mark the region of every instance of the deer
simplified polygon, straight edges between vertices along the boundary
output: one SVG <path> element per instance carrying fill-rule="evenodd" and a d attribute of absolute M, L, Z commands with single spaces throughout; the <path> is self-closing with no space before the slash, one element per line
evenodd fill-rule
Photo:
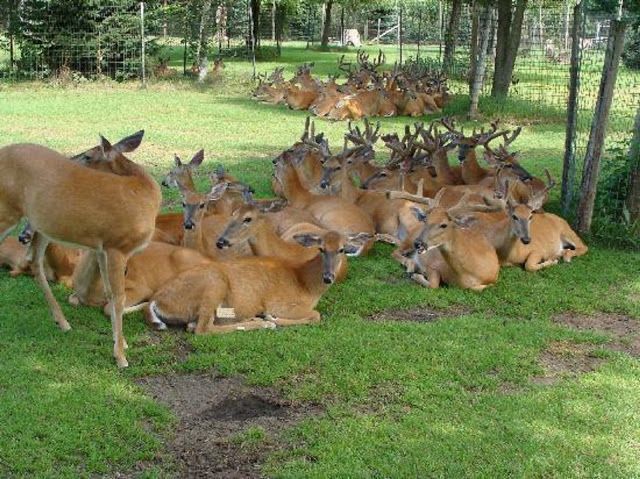
<path fill-rule="evenodd" d="M 347 95 L 342 92 L 336 82 L 337 76 L 329 76 L 327 83 L 322 86 L 318 95 L 314 101 L 309 107 L 310 111 L 317 116 L 326 116 L 339 101 Z"/>
<path fill-rule="evenodd" d="M 404 200 L 389 200 L 384 191 L 358 189 L 353 183 L 351 177 L 354 158 L 366 153 L 366 147 L 358 145 L 354 148 L 347 148 L 348 137 L 345 142 L 342 153 L 328 158 L 324 163 L 324 174 L 320 185 L 323 189 L 337 191 L 339 196 L 345 200 L 358 206 L 371 217 L 374 224 L 377 239 L 395 243 L 403 239 L 408 231 L 415 222 L 411 213 L 408 208 L 413 204 Z M 422 182 L 419 188 L 422 195 Z"/>
<path fill-rule="evenodd" d="M 309 223 L 302 223 L 292 226 L 298 231 L 290 233 L 292 243 L 286 240 L 278 235 L 274 227 L 254 203 L 250 201 L 236 210 L 224 227 L 222 233 L 217 240 L 216 244 L 219 249 L 223 250 L 248 242 L 253 254 L 260 257 L 267 256 L 274 257 L 294 263 L 304 263 L 313 258 L 318 252 L 312 248 L 306 248 L 295 241 L 295 237 L 304 233 L 311 233 L 322 236 L 328 231 Z M 336 274 L 337 281 L 341 281 L 345 278 L 347 270 L 347 262 L 343 261 Z M 352 251 L 352 255 L 357 255 L 361 251 Z M 366 238 L 363 234 L 360 238 Z"/>
<path fill-rule="evenodd" d="M 37 233 L 32 241 L 37 282 L 43 291 L 51 313 L 59 327 L 64 331 L 70 330 L 70 326 L 51 291 L 43 270 L 44 253 L 50 241 L 61 242 L 94 251 L 111 308 L 111 318 L 114 340 L 114 356 L 119 367 L 129 366 L 124 351 L 126 343 L 122 330 L 122 311 L 124 304 L 124 279 L 126 263 L 129 257 L 145 248 L 151 239 L 155 228 L 155 219 L 161 203 L 160 187 L 143 169 L 124 156 L 123 152 L 131 148 L 127 145 L 118 143 L 114 146 L 102 136 L 100 142 L 101 155 L 105 161 L 120 163 L 132 173 L 126 177 L 84 167 L 68 160 L 65 156 L 46 147 L 33 144 L 15 144 L 0 148 L 0 242 L 5 239 L 23 217 L 27 217 Z M 96 268 L 85 266 L 83 279 L 88 283 Z M 143 135 L 142 131 L 132 137 L 132 142 L 139 144 Z"/>
<path fill-rule="evenodd" d="M 308 191 L 303 187 L 295 170 L 287 160 L 286 156 L 274 159 L 275 168 L 274 179 L 278 182 L 283 193 L 291 206 L 308 211 L 319 225 L 330 230 L 335 230 L 346 236 L 361 233 L 374 234 L 374 228 L 370 217 L 360 208 L 340 198 L 313 194 Z M 365 254 L 372 247 L 372 242 L 368 242 L 360 253 Z"/>
<path fill-rule="evenodd" d="M 283 75 L 284 67 L 277 68 L 267 79 L 266 75 L 258 75 L 258 85 L 252 96 L 254 99 L 266 102 L 272 104 L 279 104 L 284 102 L 284 97 L 286 92 L 287 82 L 285 82 Z"/>
<path fill-rule="evenodd" d="M 331 231 L 322 236 L 302 235 L 296 238 L 303 246 L 317 248 L 315 257 L 305 262 L 292 264 L 286 260 L 269 257 L 251 257 L 197 267 L 183 273 L 163 286 L 152 298 L 146 310 L 151 322 L 185 326 L 196 334 L 211 334 L 317 323 L 322 318 L 315 308 L 319 300 L 331 284 L 335 282 L 340 263 L 345 261 L 344 254 L 349 247 L 361 248 L 360 239 L 356 236 L 349 245 L 339 233 Z M 222 316 L 231 316 L 234 321 L 226 324 Z"/>
<path fill-rule="evenodd" d="M 414 239 L 410 235 L 399 247 L 394 256 L 397 260 L 398 256 L 409 259 L 415 269 L 411 276 L 413 280 L 426 287 L 437 288 L 443 283 L 473 290 L 480 291 L 497 282 L 500 265 L 495 249 L 484 235 L 470 226 L 476 221 L 472 213 L 479 211 L 489 211 L 494 207 L 468 206 L 464 196 L 453 208 L 446 208 L 438 205 L 442 194 L 438 193 L 434 199 L 422 198 L 419 202 L 427 205 L 427 209 L 414 208 L 415 217 L 424 224 Z"/>
<path fill-rule="evenodd" d="M 549 190 L 555 186 L 549 172 L 545 170 L 548 179 L 548 183 L 544 190 L 531 192 L 527 203 L 520 203 L 513 197 L 513 190 L 508 179 L 503 184 L 502 189 L 498 196 L 506 199 L 504 203 L 504 209 L 506 220 L 502 220 L 502 224 L 494 226 L 494 234 L 502 238 L 502 244 L 499 250 L 502 264 L 506 266 L 515 265 L 523 265 L 525 270 L 533 272 L 557 264 L 561 259 L 569 263 L 572 258 L 586 254 L 589 249 L 564 219 L 556 215 L 541 211 Z"/>
<path fill-rule="evenodd" d="M 177 76 L 177 71 L 174 69 L 169 67 L 168 64 L 170 59 L 169 57 L 165 58 L 160 57 L 158 60 L 158 64 L 154 67 L 154 73 L 155 77 L 160 78 L 173 78 Z"/>

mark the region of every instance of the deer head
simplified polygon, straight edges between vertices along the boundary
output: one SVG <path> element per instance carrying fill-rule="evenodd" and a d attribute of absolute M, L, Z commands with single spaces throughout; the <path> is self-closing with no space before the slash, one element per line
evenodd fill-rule
<path fill-rule="evenodd" d="M 105 138 L 100 135 L 100 144 L 92 148 L 70 158 L 71 160 L 88 167 L 98 170 L 105 171 L 124 176 L 132 174 L 140 170 L 140 167 L 128 159 L 124 154 L 136 150 L 141 143 L 144 133 L 144 129 L 122 139 L 113 145 Z"/>
<path fill-rule="evenodd" d="M 193 173 L 204 160 L 204 151 L 202 148 L 193 156 L 189 163 L 183 163 L 178 155 L 174 155 L 174 166 L 165 177 L 162 181 L 162 185 L 166 187 L 172 187 L 177 188 L 181 184 L 185 187 L 193 187 Z"/>

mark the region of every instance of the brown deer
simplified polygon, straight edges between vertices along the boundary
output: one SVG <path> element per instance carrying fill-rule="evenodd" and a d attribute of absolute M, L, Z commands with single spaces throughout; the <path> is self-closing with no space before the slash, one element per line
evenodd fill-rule
<path fill-rule="evenodd" d="M 585 255 L 589 249 L 564 219 L 550 213 L 540 212 L 549 190 L 555 185 L 547 171 L 549 182 L 545 189 L 531 194 L 528 203 L 519 203 L 513 199 L 512 191 L 509 187 L 509 180 L 505 182 L 504 191 L 502 196 L 506 197 L 505 208 L 508 225 L 494 229 L 499 235 L 500 231 L 505 239 L 500 254 L 504 265 L 523 265 L 527 271 L 534 271 L 557 264 L 560 259 L 569 262 L 573 257 Z"/>
<path fill-rule="evenodd" d="M 399 248 L 397 254 L 412 258 L 417 270 L 411 277 L 418 283 L 431 288 L 437 288 L 442 283 L 479 291 L 497 282 L 500 266 L 496 251 L 484 235 L 470 227 L 476 219 L 471 214 L 477 211 L 487 211 L 487 209 L 477 206 L 469 207 L 464 196 L 454 208 L 446 208 L 439 206 L 440 194 L 432 200 L 425 198 L 420 202 L 428 205 L 426 212 L 418 208 L 414 210 L 418 219 L 425 224 L 411 245 L 407 239 Z"/>
<path fill-rule="evenodd" d="M 295 170 L 285 159 L 281 157 L 275 160 L 275 171 L 274 175 L 290 205 L 296 208 L 303 209 L 309 212 L 320 226 L 328 229 L 337 231 L 346 236 L 361 233 L 374 234 L 374 228 L 370 218 L 362 209 L 340 198 L 312 194 L 303 187 Z M 369 241 L 361 253 L 366 253 L 373 244 Z"/>
<path fill-rule="evenodd" d="M 100 147 L 104 161 L 120 163 L 131 171 L 129 176 L 121 176 L 90 169 L 69 161 L 66 157 L 48 148 L 32 144 L 15 144 L 0 149 L 0 241 L 6 237 L 22 217 L 27 217 L 37 234 L 33 242 L 36 277 L 46 297 L 51 313 L 62 330 L 69 330 L 70 326 L 51 291 L 43 270 L 44 254 L 49 243 L 54 240 L 95 251 L 109 302 L 112 306 L 111 317 L 114 339 L 114 354 L 118 367 L 128 366 L 124 351 L 126 343 L 122 331 L 122 311 L 124 304 L 124 276 L 126 263 L 129 257 L 147 246 L 154 232 L 155 220 L 161 201 L 160 187 L 143 169 L 126 158 L 122 153 L 130 148 L 119 143 L 114 146 L 102 137 Z M 143 133 L 134 142 L 139 143 Z M 93 268 L 86 268 L 87 273 L 92 272 Z"/>
<path fill-rule="evenodd" d="M 272 225 L 254 204 L 249 203 L 236 210 L 224 227 L 223 231 L 216 243 L 217 247 L 223 250 L 248 242 L 254 255 L 275 257 L 283 260 L 287 260 L 291 263 L 304 263 L 316 256 L 317 252 L 314 248 L 306 248 L 296 242 L 289 242 L 279 236 Z M 300 234 L 312 232 L 323 236 L 327 231 L 309 223 L 300 223 L 291 228 L 299 229 L 297 233 L 291 234 L 292 238 Z M 347 264 L 345 260 L 337 271 L 337 281 L 342 281 L 346 275 Z M 354 256 L 360 251 L 353 251 Z"/>
<path fill-rule="evenodd" d="M 195 268 L 183 273 L 160 289 L 152 298 L 147 313 L 152 318 L 151 322 L 186 326 L 197 334 L 211 334 L 235 331 L 307 324 L 318 322 L 321 316 L 314 308 L 322 295 L 335 280 L 340 263 L 345 261 L 344 254 L 348 245 L 341 235 L 335 232 L 329 232 L 323 237 L 308 235 L 297 238 L 304 246 L 317 246 L 317 253 L 312 259 L 300 264 L 292 264 L 287 261 L 271 257 L 243 258 Z M 235 322 L 225 324 L 222 308 L 226 309 L 225 316 L 231 316 Z M 352 241 L 355 248 L 361 248 L 357 238 Z M 257 315 L 262 315 L 267 321 L 258 320 Z"/>
<path fill-rule="evenodd" d="M 258 85 L 255 91 L 253 92 L 252 97 L 257 100 L 272 104 L 279 104 L 284 102 L 287 85 L 288 85 L 283 76 L 284 67 L 280 67 L 275 70 L 267 79 L 266 75 L 258 75 Z"/>

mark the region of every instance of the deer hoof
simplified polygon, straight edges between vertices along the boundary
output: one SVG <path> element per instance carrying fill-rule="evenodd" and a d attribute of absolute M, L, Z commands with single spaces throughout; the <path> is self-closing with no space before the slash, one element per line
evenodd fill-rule
<path fill-rule="evenodd" d="M 80 300 L 78 296 L 74 293 L 73 293 L 69 296 L 68 301 L 69 303 L 74 306 L 79 306 L 80 304 Z"/>
<path fill-rule="evenodd" d="M 127 368 L 128 366 L 128 362 L 126 358 L 122 357 L 123 358 L 116 358 L 116 361 L 118 368 Z"/>
<path fill-rule="evenodd" d="M 277 327 L 276 323 L 269 321 L 265 321 L 263 325 L 263 328 L 268 329 L 276 329 Z"/>

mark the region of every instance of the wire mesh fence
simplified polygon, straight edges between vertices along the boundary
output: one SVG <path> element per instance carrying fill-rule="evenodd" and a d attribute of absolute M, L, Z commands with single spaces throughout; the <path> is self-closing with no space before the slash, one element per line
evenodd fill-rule
<path fill-rule="evenodd" d="M 262 0 L 253 25 L 254 0 L 155 0 L 146 2 L 143 16 L 140 3 L 132 0 L 91 1 L 65 0 L 54 2 L 39 0 L 10 0 L 0 25 L 0 77 L 33 79 L 69 75 L 91 78 L 105 76 L 115 79 L 139 78 L 144 68 L 153 75 L 197 74 L 204 63 L 219 57 L 250 59 L 254 40 L 257 60 L 276 61 L 282 43 L 297 41 L 310 48 L 320 48 L 323 43 L 338 54 L 349 49 L 382 47 L 392 62 L 418 58 L 435 70 L 442 68 L 451 3 L 442 1 L 405 0 L 390 8 L 362 3 L 351 9 L 348 3 L 335 3 L 329 13 L 323 3 L 309 0 L 290 2 Z M 576 127 L 568 139 L 573 155 L 573 168 L 568 179 L 571 191 L 568 214 L 574 211 L 579 192 L 583 161 L 598 93 L 612 16 L 589 14 L 576 18 L 567 1 L 551 7 L 531 6 L 525 11 L 518 52 L 509 94 L 511 108 L 521 108 L 514 116 L 535 117 L 559 123 L 566 121 L 572 66 L 578 74 Z M 630 173 L 625 155 L 632 134 L 634 115 L 640 101 L 640 72 L 622 66 L 618 75 L 609 121 L 606 150 L 593 230 L 596 234 L 624 240 L 633 226 L 625 205 Z M 447 72 L 456 93 L 467 94 L 469 89 L 470 47 L 478 11 L 465 3 L 460 13 L 455 51 Z M 487 67 L 482 92 L 487 98 L 492 88 L 497 41 L 497 15 L 493 11 L 487 45 Z M 577 55 L 572 65 L 573 29 L 577 21 L 580 27 L 575 50 Z M 498 106 L 487 102 L 489 110 L 499 111 Z"/>

